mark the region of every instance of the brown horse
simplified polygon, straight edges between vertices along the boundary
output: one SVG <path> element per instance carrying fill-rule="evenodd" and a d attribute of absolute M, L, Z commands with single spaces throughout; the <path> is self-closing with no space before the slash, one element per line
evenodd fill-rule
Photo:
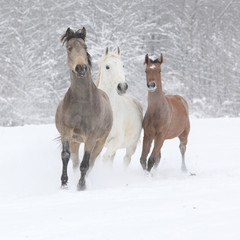
<path fill-rule="evenodd" d="M 78 185 L 78 189 L 82 190 L 86 188 L 85 177 L 90 165 L 92 167 L 96 158 L 101 151 L 105 143 L 107 137 L 111 129 L 113 119 L 111 106 L 107 95 L 102 91 L 97 88 L 92 80 L 91 73 L 91 58 L 87 51 L 87 47 L 85 43 L 86 31 L 83 26 L 83 29 L 75 32 L 68 28 L 65 34 L 62 36 L 61 41 L 66 44 L 66 48 L 68 56 L 67 63 L 70 70 L 70 74 L 71 84 L 63 99 L 59 104 L 56 112 L 55 121 L 56 126 L 61 136 L 62 147 L 62 151 L 61 155 L 63 164 L 61 180 L 62 186 L 66 188 L 68 179 L 67 168 L 70 156 L 73 161 L 73 166 L 76 167 L 79 165 L 79 159 L 78 154 L 80 143 L 84 141 L 84 155 L 80 166 L 81 176 Z"/>
<path fill-rule="evenodd" d="M 180 142 L 180 149 L 182 157 L 182 171 L 186 171 L 185 160 L 185 154 L 189 131 L 190 131 L 190 123 L 188 113 L 188 107 L 187 103 L 181 96 L 175 95 L 165 95 L 162 90 L 161 73 L 161 65 L 163 61 L 162 53 L 160 58 L 153 61 L 149 58 L 147 53 L 145 57 L 147 86 L 149 91 L 148 94 L 148 106 L 143 122 L 144 135 L 142 153 L 141 157 L 140 162 L 144 170 L 147 169 L 149 172 L 153 166 L 157 167 L 160 161 L 161 155 L 161 149 L 165 139 L 171 139 L 179 136 Z M 154 147 L 152 152 L 148 160 L 148 165 L 147 167 L 146 160 L 150 150 L 153 139 L 154 141 Z"/>

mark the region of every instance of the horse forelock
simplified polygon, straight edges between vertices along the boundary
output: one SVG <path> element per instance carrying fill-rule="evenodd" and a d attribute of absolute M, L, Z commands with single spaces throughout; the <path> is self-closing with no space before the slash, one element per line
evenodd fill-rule
<path fill-rule="evenodd" d="M 84 42 L 85 40 L 85 36 L 80 30 L 80 29 L 76 31 L 75 32 L 71 30 L 70 29 L 71 34 L 69 34 L 65 33 L 61 38 L 61 40 L 63 43 L 63 45 L 71 39 L 74 38 L 79 38 L 83 40 Z"/>
<path fill-rule="evenodd" d="M 161 63 L 158 58 L 154 60 L 153 60 L 149 58 L 151 64 L 152 63 L 160 63 L 161 65 Z"/>
<path fill-rule="evenodd" d="M 121 60 L 121 56 L 115 52 L 111 52 L 111 53 L 106 54 L 108 55 L 103 55 L 101 59 L 100 59 L 98 63 L 99 65 L 100 67 L 102 63 L 107 59 L 111 57 L 113 57 Z"/>

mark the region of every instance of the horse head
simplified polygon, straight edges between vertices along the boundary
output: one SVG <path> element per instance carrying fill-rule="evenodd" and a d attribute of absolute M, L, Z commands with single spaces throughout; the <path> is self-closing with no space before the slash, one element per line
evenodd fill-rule
<path fill-rule="evenodd" d="M 91 67 L 91 58 L 87 51 L 87 47 L 85 43 L 86 33 L 86 29 L 83 27 L 82 29 L 75 32 L 69 28 L 66 30 L 65 34 L 60 38 L 64 45 L 66 42 L 66 48 L 68 56 L 67 61 L 68 66 L 70 70 L 74 72 L 78 77 L 82 77 L 86 74 L 87 69 Z"/>
<path fill-rule="evenodd" d="M 161 76 L 161 65 L 163 62 L 163 58 L 162 53 L 160 57 L 154 60 L 150 59 L 147 54 L 145 57 L 145 61 L 144 64 L 146 64 L 146 71 L 145 69 L 146 74 L 147 86 L 149 91 L 152 92 L 156 91 L 158 88 L 161 89 L 162 89 Z"/>
<path fill-rule="evenodd" d="M 106 47 L 104 54 L 102 58 L 99 63 L 99 69 L 100 69 L 98 77 L 97 84 L 100 88 L 112 90 L 116 91 L 119 95 L 126 93 L 128 86 L 125 80 L 124 68 L 122 60 L 121 61 L 120 49 L 118 46 L 115 52 L 109 52 L 109 48 L 107 47 Z"/>

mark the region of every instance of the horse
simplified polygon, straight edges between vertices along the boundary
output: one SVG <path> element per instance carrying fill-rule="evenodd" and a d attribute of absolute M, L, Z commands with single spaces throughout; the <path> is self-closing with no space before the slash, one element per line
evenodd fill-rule
<path fill-rule="evenodd" d="M 99 62 L 99 71 L 97 75 L 96 86 L 106 92 L 110 100 L 111 105 L 113 112 L 113 125 L 105 144 L 106 150 L 105 154 L 103 156 L 103 162 L 107 163 L 112 164 L 117 150 L 120 149 L 126 149 L 126 153 L 124 157 L 124 166 L 127 167 L 130 163 L 132 155 L 134 154 L 139 140 L 142 128 L 142 122 L 143 116 L 141 103 L 134 97 L 126 93 L 128 86 L 125 80 L 125 76 L 123 67 L 123 63 L 121 59 L 120 50 L 118 46 L 115 52 L 109 52 L 109 48 L 107 46 L 104 53 L 102 58 Z"/>
<path fill-rule="evenodd" d="M 57 107 L 55 118 L 55 125 L 60 134 L 62 149 L 61 155 L 63 167 L 62 168 L 61 183 L 63 188 L 67 187 L 68 177 L 67 168 L 70 157 L 71 157 L 75 170 L 79 165 L 79 149 L 80 143 L 84 143 L 84 155 L 80 165 L 81 176 L 78 185 L 78 190 L 84 190 L 86 187 L 86 182 L 85 177 L 90 166 L 92 168 L 96 158 L 102 150 L 108 135 L 112 127 L 113 117 L 112 111 L 108 96 L 101 90 L 97 88 L 92 80 L 91 71 L 91 56 L 87 51 L 87 47 L 85 42 L 86 34 L 86 30 L 84 27 L 75 32 L 69 28 L 66 31 L 60 40 L 66 45 L 67 57 L 67 64 L 69 68 L 71 84 L 64 97 Z"/>
<path fill-rule="evenodd" d="M 170 139 L 178 137 L 180 141 L 180 146 L 179 146 L 182 158 L 182 163 L 181 168 L 183 172 L 187 171 L 185 163 L 185 153 L 188 140 L 188 136 L 190 129 L 190 125 L 188 109 L 188 105 L 185 99 L 178 95 L 165 95 L 162 90 L 161 73 L 161 65 L 163 62 L 163 58 L 162 54 L 158 59 L 153 60 L 149 58 L 147 53 L 145 57 L 146 71 L 146 77 L 148 92 L 148 105 L 143 122 L 143 128 L 144 132 L 142 152 L 140 160 L 143 169 L 150 172 L 153 166 L 157 167 L 161 158 L 161 149 L 165 139 Z M 145 163 L 153 141 L 154 139 L 154 146 L 147 163 Z"/>

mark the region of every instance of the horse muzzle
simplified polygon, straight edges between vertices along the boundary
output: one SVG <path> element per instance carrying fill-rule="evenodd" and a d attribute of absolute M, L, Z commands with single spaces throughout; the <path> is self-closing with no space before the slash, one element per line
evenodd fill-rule
<path fill-rule="evenodd" d="M 155 81 L 150 81 L 152 82 L 147 82 L 148 91 L 153 92 L 157 89 L 157 85 Z"/>
<path fill-rule="evenodd" d="M 117 91 L 119 95 L 121 95 L 125 94 L 128 88 L 128 84 L 126 83 L 119 83 L 117 87 Z"/>
<path fill-rule="evenodd" d="M 82 65 L 78 64 L 77 66 L 76 64 L 75 70 L 80 77 L 82 77 L 86 74 L 87 68 L 88 67 L 84 64 Z"/>

